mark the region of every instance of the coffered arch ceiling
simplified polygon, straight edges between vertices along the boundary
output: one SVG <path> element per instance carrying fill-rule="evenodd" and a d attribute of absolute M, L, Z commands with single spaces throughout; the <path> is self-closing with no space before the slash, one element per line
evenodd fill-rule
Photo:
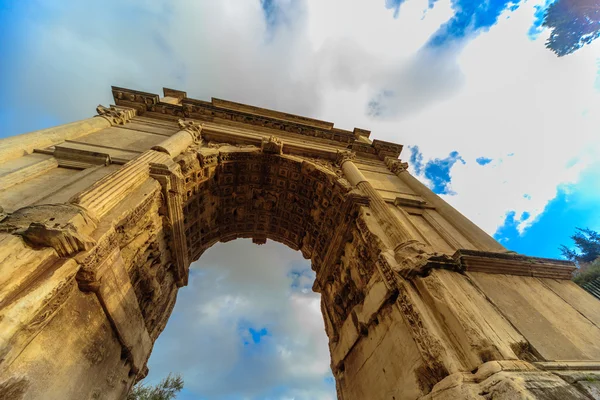
<path fill-rule="evenodd" d="M 348 224 L 355 219 L 361 204 L 367 204 L 366 198 L 351 188 L 334 164 L 323 160 L 314 160 L 262 150 L 257 147 L 210 143 L 208 147 L 191 149 L 174 160 L 180 165 L 185 184 L 183 207 L 184 222 L 189 261 L 197 260 L 205 250 L 218 241 L 225 242 L 239 238 L 252 238 L 258 245 L 269 239 L 282 243 L 295 250 L 300 250 L 305 258 L 312 259 L 313 269 L 318 269 L 327 257 L 340 257 L 335 253 L 335 246 L 331 246 L 333 239 L 338 241 L 338 247 L 351 238 Z"/>

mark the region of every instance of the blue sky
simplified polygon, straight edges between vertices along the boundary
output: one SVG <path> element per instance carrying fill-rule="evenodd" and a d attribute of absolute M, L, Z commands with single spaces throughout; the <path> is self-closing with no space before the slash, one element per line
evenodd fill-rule
<path fill-rule="evenodd" d="M 330 399 L 335 389 L 329 366 L 327 344 L 320 315 L 319 296 L 311 290 L 314 274 L 309 263 L 298 253 L 272 241 L 262 246 L 259 253 L 250 240 L 239 240 L 234 242 L 216 245 L 206 252 L 191 273 L 189 286 L 180 291 L 174 312 L 162 336 L 158 339 L 149 365 L 151 373 L 150 379 L 158 379 L 172 371 L 181 372 L 189 383 L 180 399 L 281 399 L 288 398 L 311 399 Z"/>
<path fill-rule="evenodd" d="M 342 128 L 369 128 L 374 138 L 405 144 L 403 159 L 410 162 L 411 171 L 435 191 L 511 250 L 530 255 L 559 258 L 559 248 L 579 226 L 599 230 L 600 176 L 600 55 L 598 42 L 560 59 L 543 47 L 549 32 L 541 28 L 541 16 L 551 0 L 518 1 L 420 0 L 340 1 L 332 0 L 226 0 L 168 1 L 106 0 L 101 4 L 71 0 L 0 0 L 0 88 L 0 138 L 89 117 L 99 103 L 111 104 L 110 85 L 158 93 L 163 86 L 186 90 L 192 98 L 219 97 L 332 121 Z M 154 382 L 171 371 L 182 372 L 187 382 L 183 399 L 334 399 L 334 392 L 317 295 L 309 291 L 314 276 L 300 255 L 274 243 L 260 248 L 242 240 L 213 247 L 194 267 L 190 286 L 181 291 L 174 315 L 151 356 L 149 381 Z"/>
<path fill-rule="evenodd" d="M 596 230 L 600 230 L 600 214 L 597 209 L 600 202 L 600 192 L 597 187 L 600 180 L 600 173 L 597 169 L 584 171 L 577 185 L 563 185 L 558 188 L 556 197 L 547 204 L 545 210 L 531 226 L 521 234 L 516 227 L 516 221 L 523 216 L 510 212 L 507 216 L 505 224 L 499 228 L 494 236 L 506 247 L 517 252 L 535 256 L 557 258 L 562 257 L 557 245 L 559 244 L 572 245 L 569 238 L 573 233 L 573 227 L 590 227 Z"/>

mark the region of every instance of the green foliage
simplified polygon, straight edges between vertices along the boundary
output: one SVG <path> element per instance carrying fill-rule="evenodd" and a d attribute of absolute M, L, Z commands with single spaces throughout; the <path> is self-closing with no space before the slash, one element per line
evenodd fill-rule
<path fill-rule="evenodd" d="M 575 246 L 579 249 L 579 252 L 570 249 L 564 245 L 561 245 L 560 249 L 563 255 L 568 259 L 574 262 L 581 267 L 581 264 L 588 264 L 600 257 L 600 235 L 599 233 L 589 229 L 576 228 L 576 233 L 570 237 L 575 242 Z"/>
<path fill-rule="evenodd" d="M 177 393 L 183 389 L 184 383 L 180 375 L 176 374 L 176 375 L 169 374 L 168 376 L 155 386 L 150 386 L 140 383 L 136 384 L 128 395 L 127 400 L 171 400 L 176 398 Z"/>
<path fill-rule="evenodd" d="M 579 269 L 573 280 L 577 284 L 581 285 L 600 277 L 600 234 L 590 229 L 576 228 L 575 234 L 571 237 L 579 251 L 572 250 L 562 244 L 561 249 L 562 254 L 568 259 L 576 263 Z"/>
<path fill-rule="evenodd" d="M 600 277 L 600 258 L 599 258 L 591 264 L 586 270 L 577 274 L 572 280 L 579 285 L 595 280 L 596 278 Z"/>
<path fill-rule="evenodd" d="M 543 26 L 552 29 L 549 39 L 546 43 L 546 47 L 555 53 L 559 57 L 570 54 L 596 39 L 600 36 L 600 3 L 596 0 L 557 0 L 546 9 Z"/>

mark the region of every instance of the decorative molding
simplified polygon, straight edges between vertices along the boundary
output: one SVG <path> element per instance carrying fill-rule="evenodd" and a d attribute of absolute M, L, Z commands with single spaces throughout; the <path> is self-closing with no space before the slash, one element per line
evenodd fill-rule
<path fill-rule="evenodd" d="M 440 334 L 433 329 L 432 325 L 426 313 L 416 300 L 417 296 L 412 286 L 406 279 L 396 279 L 397 289 L 398 296 L 396 302 L 404 318 L 419 351 L 426 363 L 424 367 L 427 369 L 427 373 L 438 381 L 449 375 L 444 358 L 444 354 L 448 351 Z"/>
<path fill-rule="evenodd" d="M 403 148 L 403 146 L 399 144 L 378 140 L 375 140 L 371 143 L 368 143 L 356 141 L 352 144 L 351 149 L 359 153 L 369 154 L 377 156 L 381 161 L 389 157 L 396 159 L 398 158 Z"/>
<path fill-rule="evenodd" d="M 171 163 L 150 163 L 150 176 L 157 180 L 161 185 L 163 189 L 163 195 L 166 200 L 167 214 L 171 231 L 171 240 L 172 250 L 175 256 L 175 264 L 174 273 L 178 287 L 186 286 L 188 282 L 189 261 L 187 243 L 185 233 L 185 228 L 183 210 L 185 198 L 185 188 L 184 179 L 181 174 L 179 165 L 169 160 Z"/>
<path fill-rule="evenodd" d="M 77 280 L 80 290 L 87 291 L 96 292 L 99 287 L 102 272 L 98 269 L 119 246 L 118 237 L 114 229 L 111 229 L 100 239 L 95 247 L 88 252 L 77 257 L 78 261 L 81 267 L 77 274 Z"/>
<path fill-rule="evenodd" d="M 458 264 L 461 270 L 467 272 L 479 272 L 495 274 L 500 274 L 570 280 L 573 272 L 576 268 L 574 264 L 570 261 L 525 256 L 517 254 L 488 252 L 484 251 L 460 249 L 452 256 Z"/>
<path fill-rule="evenodd" d="M 376 151 L 381 160 L 383 160 L 388 157 L 396 158 L 397 159 L 400 155 L 403 148 L 403 145 L 385 141 L 379 140 L 373 140 L 372 146 Z"/>
<path fill-rule="evenodd" d="M 0 322 L 0 330 L 2 334 L 0 350 L 0 371 L 5 372 L 7 367 L 11 365 L 28 345 L 52 320 L 65 304 L 76 287 L 75 278 L 78 267 L 77 263 L 72 259 L 66 258 L 57 259 L 56 254 L 45 260 L 27 257 L 27 253 L 34 254 L 38 252 L 24 250 L 1 265 L 4 273 L 8 272 L 10 276 L 15 263 L 25 268 L 17 270 L 18 278 L 7 282 L 5 274 L 2 289 L 3 294 L 0 299 L 0 306 L 2 318 Z M 14 398 L 6 390 L 6 386 L 2 385 L 1 395 L 3 399 Z M 27 260 L 31 262 L 35 269 L 30 269 Z M 20 304 L 14 307 L 17 300 Z M 22 245 L 17 247 L 23 249 Z"/>
<path fill-rule="evenodd" d="M 101 117 L 105 119 L 110 122 L 112 126 L 119 125 L 123 125 L 130 121 L 135 115 L 135 111 L 132 109 L 127 109 L 119 108 L 112 106 L 108 107 L 108 108 L 98 104 L 96 110 L 98 114 L 96 117 Z"/>
<path fill-rule="evenodd" d="M 211 102 L 212 105 L 221 109 L 228 109 L 228 110 L 244 112 L 249 114 L 273 118 L 281 120 L 324 129 L 336 129 L 333 123 L 308 117 L 277 111 L 255 106 L 216 98 L 212 97 Z"/>
<path fill-rule="evenodd" d="M 209 102 L 187 98 L 182 100 L 184 116 L 188 117 L 210 121 L 214 121 L 215 118 L 278 130 L 318 138 L 326 139 L 347 144 L 354 142 L 355 138 L 352 132 L 333 128 L 327 129 L 291 121 L 268 116 L 254 114 L 242 111 L 218 107 Z M 172 108 L 167 105 L 159 104 L 149 108 L 152 111 L 164 112 L 159 108 Z M 165 109 L 164 113 L 168 113 Z"/>
<path fill-rule="evenodd" d="M 48 297 L 44 305 L 33 319 L 27 325 L 27 329 L 31 331 L 37 332 L 53 318 L 56 313 L 64 304 L 68 299 L 76 286 L 76 281 L 72 277 L 64 281 L 59 284 Z"/>
<path fill-rule="evenodd" d="M 361 137 L 364 137 L 369 138 L 371 133 L 371 131 L 369 130 L 358 128 L 354 128 L 353 132 L 356 138 L 357 139 Z"/>
<path fill-rule="evenodd" d="M 160 102 L 160 96 L 150 93 L 116 87 L 112 86 L 112 92 L 115 103 L 119 106 L 124 106 L 134 108 L 140 114 L 148 110 L 149 107 Z M 174 110 L 182 107 L 173 106 Z"/>
<path fill-rule="evenodd" d="M 255 160 L 260 154 L 260 149 L 254 146 L 249 146 L 241 148 L 236 148 L 233 146 L 229 146 L 228 145 L 229 149 L 224 149 L 219 152 L 218 158 L 219 162 L 242 161 L 248 161 Z"/>
<path fill-rule="evenodd" d="M 390 262 L 386 257 L 386 255 L 393 260 L 392 256 L 382 252 L 379 255 L 376 264 L 382 277 L 384 282 L 388 288 L 388 289 L 393 290 L 398 290 L 398 284 L 395 278 Z"/>
<path fill-rule="evenodd" d="M 321 158 L 314 157 L 310 157 L 302 156 L 301 158 L 303 163 L 307 163 L 315 165 L 319 168 L 322 168 L 331 173 L 335 174 L 339 178 L 344 178 L 343 172 L 340 168 L 335 165 L 333 161 Z"/>
<path fill-rule="evenodd" d="M 534 362 L 533 365 L 538 368 L 542 370 L 553 371 L 600 371 L 600 360 L 586 360 L 584 361 L 550 361 Z"/>
<path fill-rule="evenodd" d="M 429 208 L 433 209 L 434 207 L 430 205 L 425 201 L 423 200 L 404 197 L 397 197 L 393 200 L 393 204 L 396 206 L 403 207 L 425 208 Z"/>
<path fill-rule="evenodd" d="M 386 165 L 391 172 L 397 175 L 398 174 L 408 169 L 408 164 L 407 162 L 403 162 L 399 159 L 393 157 L 387 156 L 386 156 L 384 160 Z"/>
<path fill-rule="evenodd" d="M 199 149 L 197 153 L 197 157 L 199 161 L 201 167 L 203 168 L 216 165 L 218 163 L 218 159 L 219 153 L 217 149 L 210 148 L 206 148 L 202 147 L 204 148 Z"/>
<path fill-rule="evenodd" d="M 324 287 L 327 280 L 330 279 L 336 267 L 336 261 L 340 259 L 344 251 L 343 243 L 346 242 L 350 233 L 354 228 L 352 219 L 345 218 L 333 231 L 330 237 L 330 244 L 319 266 L 313 264 L 313 268 L 317 273 L 314 289 L 318 290 L 319 287 Z M 369 204 L 369 199 L 361 193 L 357 191 L 351 191 L 346 195 L 346 199 L 340 210 L 341 215 L 350 215 L 354 213 L 358 213 L 361 207 L 367 207 Z M 365 263 L 368 261 L 366 255 L 360 262 Z"/>
<path fill-rule="evenodd" d="M 116 87 L 112 87 L 113 96 L 116 104 L 133 108 L 141 114 L 148 112 L 156 113 L 156 117 L 169 119 L 190 118 L 213 122 L 217 119 L 257 126 L 341 143 L 345 145 L 355 145 L 359 152 L 378 156 L 382 159 L 386 156 L 393 156 L 398 157 L 402 148 L 399 144 L 376 140 L 371 143 L 357 142 L 361 138 L 367 138 L 371 135 L 369 130 L 356 128 L 352 131 L 335 128 L 332 123 L 307 118 L 213 98 L 211 102 L 188 98 L 183 92 L 165 89 L 165 96 L 175 97 L 181 100 L 181 104 L 172 104 L 160 101 L 160 96 L 154 94 Z"/>
<path fill-rule="evenodd" d="M 355 141 L 350 147 L 352 151 L 357 152 L 355 153 L 377 156 L 377 150 L 369 143 L 367 143 Z"/>
<path fill-rule="evenodd" d="M 282 155 L 283 143 L 277 136 L 272 136 L 268 138 L 268 139 L 264 138 L 261 145 L 261 149 L 263 153 L 270 154 Z"/>

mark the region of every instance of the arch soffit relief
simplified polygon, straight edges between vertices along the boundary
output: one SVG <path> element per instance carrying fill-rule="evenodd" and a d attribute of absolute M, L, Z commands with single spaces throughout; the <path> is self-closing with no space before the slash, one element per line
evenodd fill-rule
<path fill-rule="evenodd" d="M 235 145 L 211 142 L 204 146 L 194 146 L 174 159 L 181 168 L 185 189 L 182 202 L 189 261 L 196 260 L 205 250 L 218 241 L 224 242 L 238 238 L 251 238 L 260 245 L 268 238 L 285 244 L 293 249 L 302 251 L 305 258 L 311 258 L 315 270 L 327 258 L 340 256 L 327 253 L 330 248 L 342 247 L 342 235 L 347 241 L 352 216 L 356 216 L 360 206 L 368 204 L 367 198 L 347 182 L 333 163 L 325 159 L 311 158 L 281 153 L 281 141 L 273 137 L 263 140 L 261 148 L 253 145 Z M 340 243 L 333 243 L 337 237 Z"/>

